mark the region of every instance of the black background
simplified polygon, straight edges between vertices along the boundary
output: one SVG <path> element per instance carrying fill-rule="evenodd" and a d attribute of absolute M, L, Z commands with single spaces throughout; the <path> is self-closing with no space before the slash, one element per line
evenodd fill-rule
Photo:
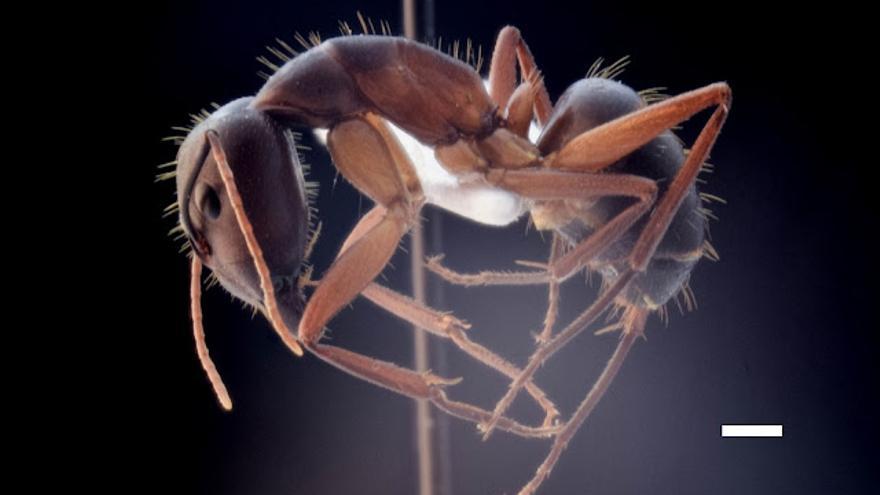
<path fill-rule="evenodd" d="M 607 396 L 575 438 L 540 493 L 671 494 L 869 493 L 877 485 L 878 391 L 872 359 L 877 350 L 873 249 L 867 235 L 875 225 L 869 175 L 875 164 L 859 115 L 874 112 L 876 88 L 865 72 L 874 59 L 862 55 L 871 32 L 862 30 L 861 15 L 840 5 L 773 10 L 765 4 L 707 3 L 698 5 L 546 2 L 437 2 L 435 27 L 444 40 L 472 38 L 487 54 L 501 26 L 518 25 L 541 66 L 553 99 L 601 56 L 611 61 L 628 54 L 634 62 L 621 79 L 637 89 L 665 85 L 671 95 L 719 80 L 729 81 L 735 95 L 732 113 L 711 157 L 716 169 L 704 190 L 725 198 L 711 232 L 722 261 L 700 263 L 691 278 L 700 309 L 681 316 L 673 305 L 668 328 L 652 317 L 646 342 L 639 342 Z M 188 319 L 188 263 L 165 233 L 174 223 L 159 216 L 172 197 L 172 185 L 152 183 L 156 165 L 174 159 L 175 147 L 159 140 L 199 108 L 256 92 L 261 84 L 255 59 L 277 37 L 290 41 L 295 31 L 335 35 L 338 18 L 354 23 L 356 9 L 401 29 L 397 2 L 207 2 L 133 4 L 104 23 L 116 37 L 88 57 L 116 59 L 103 76 L 114 116 L 104 127 L 119 127 L 124 153 L 97 165 L 112 170 L 117 207 L 103 213 L 116 232 L 109 251 L 125 256 L 106 277 L 125 276 L 120 301 L 103 305 L 113 328 L 98 344 L 113 361 L 103 371 L 113 412 L 100 415 L 100 429 L 114 437 L 121 485 L 190 493 L 269 494 L 415 493 L 413 402 L 352 378 L 309 357 L 293 359 L 261 318 L 253 318 L 219 289 L 208 291 L 203 301 L 209 346 L 236 404 L 231 414 L 220 411 L 196 359 Z M 448 428 L 452 494 L 513 493 L 529 479 L 550 445 L 497 433 L 483 444 L 470 424 L 438 418 L 440 429 Z M 546 303 L 541 288 L 471 289 L 444 288 L 439 305 L 474 323 L 472 336 L 521 364 L 527 358 Z M 440 230 L 448 264 L 463 270 L 510 267 L 514 259 L 544 259 L 548 244 L 521 222 L 503 231 L 481 226 L 427 209 L 428 231 Z M 403 364 L 410 364 L 411 331 L 361 299 L 330 323 L 332 342 Z M 323 150 L 308 156 L 322 191 L 318 205 L 325 228 L 314 259 L 318 270 L 325 269 L 347 232 L 370 204 L 336 175 Z M 584 335 L 558 355 L 538 379 L 568 414 L 585 394 L 612 349 L 615 338 Z M 505 382 L 451 348 L 433 369 L 467 379 L 449 394 L 490 407 L 503 393 Z M 783 439 L 720 439 L 720 423 L 782 423 L 786 431 Z M 567 321 L 595 295 L 579 278 L 564 290 L 562 321 Z M 389 285 L 408 291 L 408 257 L 401 251 L 385 274 Z M 536 420 L 535 407 L 520 399 L 513 412 Z M 704 112 L 684 127 L 683 136 L 692 136 L 707 116 Z"/>

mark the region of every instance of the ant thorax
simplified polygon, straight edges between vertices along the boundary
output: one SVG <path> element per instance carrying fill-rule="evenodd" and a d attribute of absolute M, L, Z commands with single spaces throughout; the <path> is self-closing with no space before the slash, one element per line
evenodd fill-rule
<path fill-rule="evenodd" d="M 455 176 L 445 169 L 435 157 L 434 149 L 421 143 L 413 137 L 389 122 L 389 126 L 407 153 L 415 168 L 427 202 L 450 212 L 482 224 L 494 226 L 506 226 L 520 218 L 528 209 L 523 199 L 517 195 L 486 183 L 481 176 L 475 175 L 472 179 Z M 316 129 L 315 135 L 320 142 L 326 144 L 327 129 Z M 541 131 L 533 123 L 529 132 L 530 140 L 534 141 Z"/>

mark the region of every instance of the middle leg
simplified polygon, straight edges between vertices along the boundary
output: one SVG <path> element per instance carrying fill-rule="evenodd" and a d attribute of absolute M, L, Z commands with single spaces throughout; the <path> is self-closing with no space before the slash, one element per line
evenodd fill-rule
<path fill-rule="evenodd" d="M 618 174 L 571 173 L 540 169 L 490 172 L 489 177 L 495 178 L 500 186 L 528 198 L 541 200 L 582 199 L 616 196 L 633 197 L 636 201 L 603 225 L 566 254 L 554 259 L 547 269 L 553 280 L 563 280 L 577 272 L 591 259 L 613 244 L 649 210 L 655 199 L 657 188 L 654 181 L 641 177 Z M 522 374 L 513 381 L 505 394 L 496 405 L 491 422 L 481 425 L 484 431 L 484 438 L 488 438 L 494 427 L 494 420 L 501 417 L 513 401 L 526 380 L 530 379 L 542 364 L 610 307 L 635 274 L 634 270 L 628 270 L 619 275 L 615 282 L 602 293 L 598 299 L 560 333 L 542 344 L 530 358 Z"/>
<path fill-rule="evenodd" d="M 490 66 L 489 81 L 489 93 L 496 105 L 501 109 L 508 109 L 517 86 L 516 69 L 516 64 L 518 60 L 523 80 L 534 84 L 535 94 L 533 105 L 535 114 L 540 125 L 545 125 L 549 118 L 553 108 L 533 56 L 528 46 L 522 38 L 520 31 L 514 26 L 505 26 L 498 35 Z"/>
<path fill-rule="evenodd" d="M 560 293 L 560 284 L 558 279 L 552 278 L 548 285 L 548 306 L 545 315 L 543 330 L 536 337 L 537 343 L 542 344 L 548 342 L 552 335 L 552 330 L 555 324 L 558 314 L 558 309 Z M 551 244 L 551 252 L 548 265 L 552 265 L 563 255 L 564 247 L 564 242 L 560 236 L 554 232 Z"/>

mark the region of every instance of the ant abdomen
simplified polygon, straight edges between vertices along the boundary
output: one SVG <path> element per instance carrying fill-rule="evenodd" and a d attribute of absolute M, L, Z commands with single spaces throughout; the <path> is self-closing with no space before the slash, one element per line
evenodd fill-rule
<path fill-rule="evenodd" d="M 619 297 L 628 304 L 649 309 L 657 309 L 668 301 L 684 287 L 693 268 L 703 255 L 707 220 L 700 210 L 700 199 L 696 187 L 691 185 L 679 208 L 644 272 L 637 275 Z M 545 154 L 558 150 L 573 138 L 588 130 L 644 107 L 646 103 L 638 93 L 622 83 L 596 77 L 579 80 L 560 97 L 553 115 L 538 141 L 538 147 Z M 657 198 L 662 198 L 685 160 L 685 153 L 681 143 L 672 132 L 667 131 L 619 161 L 603 169 L 602 173 L 628 174 L 648 178 L 657 181 Z M 571 244 L 578 244 L 600 226 L 634 203 L 634 199 L 622 197 L 609 197 L 593 202 L 584 202 L 584 213 L 556 230 Z M 623 235 L 590 263 L 590 268 L 599 271 L 608 284 L 613 282 L 629 263 L 628 257 L 651 216 L 649 211 Z"/>
<path fill-rule="evenodd" d="M 692 184 L 644 272 L 637 275 L 620 297 L 630 304 L 650 309 L 657 309 L 676 295 L 687 283 L 691 271 L 703 255 L 707 220 L 700 210 L 701 204 L 697 189 Z M 679 140 L 670 132 L 666 132 L 611 167 L 609 171 L 639 175 L 655 180 L 658 187 L 658 196 L 662 198 L 685 159 L 684 150 Z M 631 252 L 640 234 L 651 218 L 649 213 L 643 217 L 599 258 L 603 276 L 610 281 L 625 268 L 627 254 Z M 609 217 L 625 208 L 632 200 L 608 198 L 598 202 L 594 207 Z"/>

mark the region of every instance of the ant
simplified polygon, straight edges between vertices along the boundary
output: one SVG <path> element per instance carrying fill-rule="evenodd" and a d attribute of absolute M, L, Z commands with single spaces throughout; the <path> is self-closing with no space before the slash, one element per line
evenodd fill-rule
<path fill-rule="evenodd" d="M 645 96 L 609 78 L 587 77 L 571 85 L 553 106 L 531 52 L 516 28 L 507 26 L 500 32 L 491 60 L 487 88 L 472 66 L 425 45 L 394 36 L 343 36 L 322 42 L 314 35 L 303 53 L 274 51 L 284 62 L 255 96 L 232 101 L 203 119 L 187 135 L 178 152 L 176 175 L 180 224 L 192 247 L 192 316 L 199 357 L 224 408 L 232 403 L 205 346 L 199 300 L 202 265 L 208 266 L 228 292 L 263 311 L 284 343 L 298 356 L 305 348 L 323 360 L 355 376 L 413 398 L 430 400 L 445 412 L 480 424 L 486 438 L 496 427 L 527 437 L 553 437 L 550 453 L 520 494 L 534 494 L 613 379 L 637 337 L 643 334 L 647 317 L 684 288 L 693 266 L 711 250 L 704 238 L 705 222 L 694 183 L 728 114 L 732 94 L 726 83 L 717 83 L 651 104 Z M 448 280 L 464 284 L 548 284 L 552 309 L 559 283 L 584 269 L 601 273 L 604 287 L 596 300 L 562 331 L 553 336 L 550 309 L 537 349 L 522 371 L 467 337 L 465 322 L 427 307 L 374 282 L 427 201 L 483 223 L 504 226 L 527 212 L 538 229 L 554 232 L 550 260 L 534 272 L 457 274 L 431 259 L 427 266 Z M 320 342 L 326 322 L 360 294 L 399 317 L 455 343 L 467 353 L 514 380 L 492 412 L 446 398 L 443 388 L 457 382 L 428 373 L 420 373 Z M 320 282 L 314 282 L 301 270 L 310 250 L 308 193 L 291 131 L 303 128 L 327 129 L 326 144 L 338 172 L 377 204 L 356 224 Z M 567 423 L 557 423 L 558 410 L 531 379 L 538 367 L 609 308 L 619 311 L 620 343 L 592 389 Z M 450 187 L 429 179 L 423 162 L 410 159 L 396 128 L 432 150 L 437 162 L 454 181 Z M 503 415 L 523 387 L 547 413 L 542 426 L 525 426 Z M 705 109 L 715 107 L 688 154 L 669 130 Z M 542 131 L 535 143 L 528 138 L 528 128 L 535 119 Z M 306 303 L 303 288 L 316 287 Z"/>

